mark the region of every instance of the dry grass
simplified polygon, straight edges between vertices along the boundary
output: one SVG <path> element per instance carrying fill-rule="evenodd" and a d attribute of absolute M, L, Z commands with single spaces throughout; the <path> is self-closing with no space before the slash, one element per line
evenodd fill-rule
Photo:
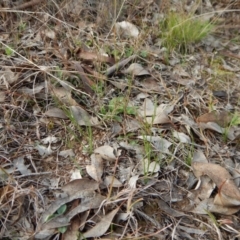
<path fill-rule="evenodd" d="M 194 25 L 184 32 L 182 44 L 187 44 L 192 50 L 181 54 L 179 40 L 176 46 L 169 44 L 179 38 L 180 33 L 167 35 L 166 45 L 162 45 L 159 41 L 160 32 L 159 25 L 163 16 L 167 19 L 176 15 L 166 15 L 173 6 L 169 3 L 168 10 L 162 11 L 163 7 L 158 1 L 146 1 L 107 0 L 93 6 L 85 1 L 72 2 L 58 1 L 33 2 L 27 6 L 17 1 L 14 6 L 4 5 L 0 12 L 1 37 L 0 42 L 0 238 L 5 239 L 34 239 L 50 222 L 44 223 L 43 216 L 50 212 L 49 216 L 57 218 L 57 211 L 51 212 L 49 206 L 66 207 L 65 218 L 77 206 L 90 202 L 92 207 L 97 198 L 103 197 L 104 201 L 95 208 L 90 208 L 75 215 L 68 222 L 76 234 L 85 234 L 114 211 L 118 212 L 102 235 L 107 239 L 224 239 L 237 237 L 240 231 L 237 224 L 239 217 L 238 211 L 226 218 L 223 214 L 198 214 L 192 212 L 199 201 L 200 190 L 193 190 L 196 184 L 195 177 L 191 171 L 191 162 L 197 150 L 201 150 L 208 159 L 225 167 L 231 165 L 234 170 L 239 159 L 238 138 L 224 141 L 222 135 L 212 130 L 201 130 L 196 123 L 197 117 L 211 110 L 232 109 L 239 113 L 239 58 L 235 30 L 218 28 L 215 38 L 221 42 L 216 46 L 209 38 L 210 30 L 193 38 Z M 90 191 L 91 186 L 81 191 L 89 190 L 88 195 L 77 195 L 73 188 L 68 196 L 63 187 L 74 178 L 81 178 L 98 185 L 96 189 Z M 136 25 L 141 34 L 136 38 L 119 35 L 114 27 L 114 23 L 123 20 L 128 21 Z M 69 237 L 66 224 L 45 228 L 46 232 L 53 230 L 48 239 L 64 239 Z M 115 158 L 101 162 L 94 150 L 103 145 L 111 146 L 114 150 Z M 127 69 L 131 63 L 139 63 L 150 75 L 122 71 Z M 112 74 L 107 74 L 113 64 L 129 57 L 129 62 L 121 68 L 116 67 Z M 145 105 L 151 106 L 152 115 L 144 113 L 147 117 L 153 118 L 147 122 L 139 112 Z M 186 144 L 176 138 L 175 132 L 184 134 L 191 140 Z M 153 123 L 161 105 L 164 109 L 159 123 Z M 174 32 L 175 26 L 166 24 L 165 34 Z M 97 176 L 92 168 L 103 171 L 97 181 L 91 179 Z M 216 90 L 226 93 L 223 97 L 215 96 Z M 165 141 L 152 141 L 152 137 L 162 137 Z M 67 197 L 75 195 L 79 196 L 68 201 Z M 190 17 L 185 9 L 186 19 Z M 150 171 L 150 164 L 155 165 Z"/>

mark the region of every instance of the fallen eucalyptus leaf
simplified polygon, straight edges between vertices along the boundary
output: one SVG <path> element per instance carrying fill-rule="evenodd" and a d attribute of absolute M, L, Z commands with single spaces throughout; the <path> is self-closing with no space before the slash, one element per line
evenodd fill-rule
<path fill-rule="evenodd" d="M 106 197 L 99 194 L 95 194 L 94 197 L 87 198 L 83 199 L 83 200 L 78 206 L 73 209 L 68 213 L 67 213 L 66 217 L 69 221 L 75 216 L 80 213 L 82 213 L 88 210 L 92 209 L 96 209 L 100 207 L 102 202 L 106 199 Z"/>
<path fill-rule="evenodd" d="M 73 117 L 77 122 L 80 126 L 94 126 L 99 124 L 97 118 L 93 117 L 90 116 L 84 109 L 79 106 L 71 106 L 70 109 Z"/>
<path fill-rule="evenodd" d="M 109 213 L 103 217 L 101 218 L 100 222 L 99 222 L 93 227 L 90 230 L 83 234 L 83 237 L 80 239 L 83 239 L 93 237 L 99 237 L 103 235 L 108 229 L 111 224 L 114 217 L 119 210 L 119 207 Z"/>
<path fill-rule="evenodd" d="M 218 124 L 220 127 L 224 128 L 228 126 L 232 119 L 232 114 L 226 111 L 222 111 L 218 112 L 216 111 L 212 111 L 212 112 L 204 114 L 197 118 L 197 122 L 206 123 L 210 122 L 214 122 Z"/>
<path fill-rule="evenodd" d="M 122 71 L 122 72 L 126 74 L 130 74 L 134 76 L 137 76 L 150 75 L 148 71 L 143 68 L 140 64 L 136 63 L 132 63 L 127 69 Z"/>
<path fill-rule="evenodd" d="M 198 214 L 207 214 L 207 211 L 220 214 L 228 215 L 232 215 L 239 211 L 240 210 L 240 206 L 236 206 L 230 207 L 218 205 L 215 204 L 213 199 L 211 198 L 207 199 L 205 199 L 199 203 L 197 205 L 191 212 Z"/>
<path fill-rule="evenodd" d="M 182 143 L 191 143 L 191 141 L 190 137 L 186 135 L 186 134 L 181 132 L 173 131 L 173 136 L 177 139 Z"/>
<path fill-rule="evenodd" d="M 68 118 L 64 112 L 65 111 L 60 110 L 62 109 L 56 108 L 49 108 L 44 114 L 45 116 L 50 117 L 54 117 L 63 119 L 67 119 Z"/>
<path fill-rule="evenodd" d="M 104 180 L 104 184 L 108 187 L 108 186 L 117 187 L 122 187 L 123 184 L 117 179 L 113 176 L 106 176 Z"/>
<path fill-rule="evenodd" d="M 239 190 L 232 179 L 232 178 L 228 171 L 224 168 L 216 164 L 199 162 L 192 162 L 192 166 L 194 174 L 197 178 L 198 178 L 203 175 L 207 175 L 216 185 L 218 188 L 219 193 L 216 196 L 214 202 L 216 204 L 224 206 L 240 206 L 240 192 Z"/>
<path fill-rule="evenodd" d="M 99 186 L 99 183 L 93 180 L 87 179 L 89 178 L 84 178 L 80 179 L 76 179 L 70 182 L 63 186 L 62 186 L 61 190 L 65 192 L 68 196 L 71 195 L 75 194 L 74 193 L 79 191 L 79 192 L 87 190 L 97 190 Z"/>
<path fill-rule="evenodd" d="M 101 154 L 99 155 L 104 159 L 112 161 L 110 160 L 116 160 L 116 156 L 114 154 L 114 150 L 111 146 L 105 145 L 104 146 L 98 147 L 98 148 L 94 150 L 94 154 L 95 153 Z"/>
<path fill-rule="evenodd" d="M 163 153 L 169 153 L 168 147 L 169 148 L 172 144 L 172 143 L 163 138 L 159 136 L 138 136 L 139 139 L 141 139 L 151 142 L 156 149 L 157 150 Z"/>

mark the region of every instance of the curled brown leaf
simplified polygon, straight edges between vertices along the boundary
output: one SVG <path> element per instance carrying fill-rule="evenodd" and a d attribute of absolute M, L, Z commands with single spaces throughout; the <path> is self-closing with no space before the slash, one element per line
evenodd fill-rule
<path fill-rule="evenodd" d="M 197 118 L 197 122 L 206 123 L 210 122 L 214 122 L 218 124 L 220 126 L 224 128 L 228 126 L 232 119 L 231 113 L 230 113 L 226 111 L 222 111 L 218 112 L 217 111 L 213 111 L 202 115 Z"/>
<path fill-rule="evenodd" d="M 240 192 L 239 190 L 232 179 L 232 177 L 226 169 L 216 164 L 199 162 L 193 162 L 192 165 L 193 171 L 196 177 L 198 177 L 198 178 L 203 175 L 207 175 L 216 185 L 217 186 L 219 191 L 214 200 L 214 203 L 219 205 L 226 206 L 239 206 L 240 204 Z"/>

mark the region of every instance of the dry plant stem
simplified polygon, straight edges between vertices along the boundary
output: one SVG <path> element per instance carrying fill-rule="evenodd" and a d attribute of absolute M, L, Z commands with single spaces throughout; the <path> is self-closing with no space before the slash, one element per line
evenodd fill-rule
<path fill-rule="evenodd" d="M 107 198 L 108 199 L 110 199 L 112 191 L 114 179 L 114 177 L 112 177 L 112 180 L 109 191 Z M 118 163 L 119 157 L 117 157 L 115 163 L 114 170 L 114 174 L 112 175 L 115 175 Z"/>
<path fill-rule="evenodd" d="M 39 173 L 31 173 L 19 176 L 15 176 L 15 178 L 19 179 L 20 178 L 26 177 L 33 176 L 45 175 L 52 174 L 52 172 L 43 172 Z"/>
<path fill-rule="evenodd" d="M 45 0 L 31 0 L 31 1 L 24 3 L 18 6 L 13 8 L 15 10 L 22 10 L 33 6 L 38 4 L 39 3 L 43 4 L 43 3 L 47 1 Z"/>
<path fill-rule="evenodd" d="M 178 225 L 179 225 L 182 219 L 180 219 L 174 227 L 171 235 L 172 235 L 171 238 L 172 236 L 172 240 L 176 239 L 175 238 L 174 236 Z"/>
<path fill-rule="evenodd" d="M 88 78 L 80 64 L 77 62 L 73 62 L 74 67 L 77 71 L 80 76 L 80 77 L 82 80 L 82 82 L 86 91 L 88 94 L 93 95 L 94 93 L 94 92 L 91 87 L 91 85 L 92 87 L 94 83 L 91 81 L 92 80 Z"/>
<path fill-rule="evenodd" d="M 90 95 L 75 88 L 70 85 L 67 85 L 67 83 L 58 78 L 52 74 L 46 71 L 46 68 L 48 67 L 43 66 L 39 66 L 30 60 L 23 56 L 19 53 L 13 49 L 9 46 L 5 44 L 0 40 L 0 43 L 5 47 L 9 49 L 16 54 L 26 61 L 30 64 L 37 68 L 41 71 L 45 73 L 46 74 L 59 82 L 62 86 L 66 85 L 71 89 L 76 91 L 82 94 L 86 95 L 91 98 L 91 96 Z"/>
<path fill-rule="evenodd" d="M 240 59 L 240 55 L 239 54 L 237 55 L 232 53 L 228 51 L 220 51 L 219 53 L 227 57 L 233 58 Z"/>
<path fill-rule="evenodd" d="M 107 69 L 105 75 L 107 76 L 111 76 L 114 72 L 123 67 L 131 61 L 135 59 L 138 56 L 136 55 L 132 55 L 132 56 L 117 63 Z"/>
<path fill-rule="evenodd" d="M 172 224 L 169 224 L 169 225 L 163 228 L 158 231 L 157 231 L 152 234 L 147 235 L 145 236 L 134 238 L 132 239 L 138 239 L 136 240 L 144 239 L 148 239 L 146 238 L 151 239 L 148 237 L 152 237 L 162 232 L 172 226 Z"/>
<path fill-rule="evenodd" d="M 160 228 L 160 224 L 154 219 L 150 217 L 146 214 L 145 213 L 140 211 L 141 210 L 135 209 L 134 208 L 134 212 L 138 213 L 140 215 L 147 220 L 152 223 L 155 227 Z"/>
<path fill-rule="evenodd" d="M 112 25 L 105 39 L 107 39 L 112 31 L 114 27 L 116 22 L 119 17 L 123 7 L 126 1 L 127 0 L 124 0 L 122 3 L 121 7 L 120 8 L 117 16 L 114 16 L 115 18 L 113 21 Z M 116 2 L 120 0 L 115 0 L 115 5 L 116 7 Z M 116 13 L 116 8 L 115 10 L 115 15 Z"/>

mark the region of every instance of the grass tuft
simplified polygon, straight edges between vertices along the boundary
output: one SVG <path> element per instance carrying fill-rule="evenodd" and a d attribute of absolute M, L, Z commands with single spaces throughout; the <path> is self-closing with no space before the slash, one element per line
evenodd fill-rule
<path fill-rule="evenodd" d="M 167 51 L 179 50 L 182 52 L 186 52 L 190 44 L 196 43 L 200 41 L 213 31 L 214 26 L 211 22 L 204 21 L 199 18 L 193 17 L 191 15 L 187 15 L 176 13 L 170 13 L 160 24 L 160 28 L 161 32 L 160 36 L 162 39 L 163 46 L 164 46 L 169 50 Z"/>

